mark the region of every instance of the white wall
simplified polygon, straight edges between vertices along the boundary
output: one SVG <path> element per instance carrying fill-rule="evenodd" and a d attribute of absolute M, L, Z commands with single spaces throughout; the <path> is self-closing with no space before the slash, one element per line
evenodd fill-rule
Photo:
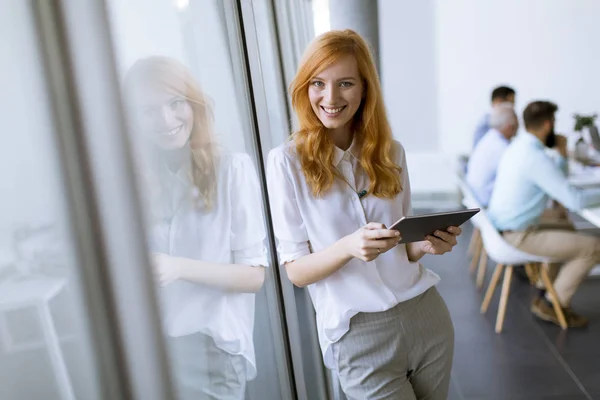
<path fill-rule="evenodd" d="M 600 107 L 600 46 L 596 40 L 600 35 L 600 2 L 593 0 L 505 0 L 499 1 L 455 0 L 451 2 L 437 0 L 436 5 L 436 28 L 438 95 L 441 147 L 451 153 L 467 153 L 470 149 L 473 126 L 488 106 L 490 90 L 499 83 L 506 83 L 517 89 L 517 106 L 519 116 L 529 102 L 536 99 L 548 99 L 557 103 L 560 109 L 557 115 L 557 132 L 571 132 L 573 127 L 572 114 L 598 111 Z"/>
<path fill-rule="evenodd" d="M 596 40 L 600 35 L 600 25 L 595 23 L 600 17 L 600 2 L 593 0 L 452 0 L 422 0 L 418 2 L 406 0 L 379 0 L 381 64 L 385 98 L 392 127 L 396 136 L 408 148 L 413 191 L 452 191 L 454 187 L 444 161 L 469 152 L 475 123 L 488 108 L 491 89 L 498 84 L 509 84 L 517 90 L 517 107 L 519 115 L 530 100 L 544 98 L 554 101 L 561 107 L 557 117 L 557 131 L 568 132 L 572 130 L 572 113 L 600 112 L 600 47 Z"/>
<path fill-rule="evenodd" d="M 452 161 L 438 152 L 440 138 L 436 49 L 435 40 L 435 0 L 379 0 L 379 15 L 380 66 L 383 89 L 389 120 L 395 137 L 405 146 L 408 157 L 408 167 L 411 178 L 412 193 L 443 192 L 450 192 L 456 189 L 447 172 L 448 168 L 446 164 Z"/>
<path fill-rule="evenodd" d="M 390 121 L 394 134 L 408 150 L 413 152 L 432 151 L 432 144 L 437 147 L 439 130 L 438 121 L 438 114 L 435 49 L 434 4 L 431 0 L 412 1 L 408 0 L 379 0 L 379 29 L 380 67 L 383 84 L 383 90 Z"/>

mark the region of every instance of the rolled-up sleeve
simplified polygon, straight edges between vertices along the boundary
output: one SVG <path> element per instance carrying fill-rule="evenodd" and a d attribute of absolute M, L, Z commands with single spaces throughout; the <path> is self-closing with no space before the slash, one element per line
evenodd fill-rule
<path fill-rule="evenodd" d="M 256 266 L 268 266 L 267 252 L 264 243 L 266 237 L 260 189 L 256 171 L 250 157 L 246 154 L 235 154 L 231 164 L 230 179 L 230 185 L 229 189 L 232 213 L 231 247 L 234 263 Z"/>
<path fill-rule="evenodd" d="M 291 177 L 291 168 L 289 159 L 285 156 L 284 149 L 280 147 L 273 150 L 269 154 L 267 164 L 267 184 L 274 229 L 277 242 L 277 249 L 281 266 L 310 253 L 309 238 L 297 202 L 295 189 Z"/>

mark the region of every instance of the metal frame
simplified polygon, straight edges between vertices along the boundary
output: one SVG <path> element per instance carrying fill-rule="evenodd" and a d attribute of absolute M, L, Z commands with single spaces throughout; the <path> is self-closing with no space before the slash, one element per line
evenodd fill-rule
<path fill-rule="evenodd" d="M 152 278 L 150 273 L 141 214 L 133 171 L 132 156 L 127 138 L 119 86 L 109 33 L 109 25 L 103 0 L 55 0 L 51 1 L 36 1 L 40 40 L 45 56 L 45 64 L 54 112 L 70 212 L 73 217 L 74 242 L 77 246 L 81 281 L 97 356 L 99 360 L 102 385 L 100 398 L 121 399 L 160 400 L 174 399 Z"/>
<path fill-rule="evenodd" d="M 258 57 L 258 46 L 251 1 L 224 0 L 224 6 L 226 19 L 232 47 L 232 57 L 234 66 L 239 65 L 244 67 L 236 71 L 236 76 L 248 90 L 245 104 L 250 106 L 248 111 L 251 116 L 253 147 L 263 198 L 263 210 L 266 220 L 271 268 L 266 269 L 270 276 L 265 281 L 265 285 L 272 330 L 272 336 L 276 342 L 274 346 L 276 361 L 280 369 L 280 389 L 284 398 L 296 399 L 299 388 L 293 378 L 295 374 L 287 331 L 285 311 L 282 292 L 278 284 L 281 281 L 269 207 L 264 163 L 267 155 L 262 153 L 264 148 L 270 148 L 270 124 L 267 112 L 268 108 L 262 82 L 262 73 L 260 69 L 260 61 Z"/>
<path fill-rule="evenodd" d="M 73 216 L 72 231 L 80 268 L 77 272 L 89 317 L 86 322 L 95 347 L 94 355 L 99 361 L 97 366 L 101 384 L 99 398 L 154 400 L 174 399 L 174 394 L 149 263 L 141 212 L 128 137 L 104 0 L 31 0 L 34 6 L 55 122 L 69 212 Z M 252 127 L 253 147 L 257 160 L 264 161 L 263 148 L 270 148 L 268 108 L 264 90 L 251 0 L 224 0 L 223 7 L 227 24 L 236 79 L 248 89 L 245 111 Z M 280 388 L 284 398 L 306 398 L 301 364 L 294 369 L 293 359 L 301 360 L 299 337 L 294 338 L 293 352 L 289 339 L 279 268 L 270 268 L 266 285 L 277 363 L 280 370 Z M 268 228 L 271 265 L 278 266 L 268 203 L 264 162 L 258 162 Z M 297 62 L 297 51 L 282 58 L 288 66 Z M 291 20 L 290 9 L 285 8 L 286 20 Z M 289 75 L 295 68 L 283 68 Z"/>
<path fill-rule="evenodd" d="M 314 371 L 323 378 L 311 383 L 316 387 L 318 398 L 330 398 L 325 369 L 321 361 L 322 357 L 318 343 L 316 325 L 312 303 L 305 289 L 298 289 L 284 276 L 280 273 L 278 260 L 274 258 L 272 265 L 277 266 L 275 277 L 280 286 L 280 296 L 283 308 L 280 312 L 285 318 L 295 384 L 298 398 L 308 400 L 310 395 L 316 395 L 307 391 L 308 382 L 305 373 L 305 366 Z M 249 72 L 252 82 L 254 104 L 257 116 L 259 137 L 259 150 L 271 150 L 271 128 L 268 116 L 268 106 L 264 92 L 263 78 L 253 4 L 251 0 L 241 0 L 240 5 L 244 29 L 244 35 L 249 65 Z M 282 63 L 278 66 L 282 71 L 285 80 L 286 64 L 287 60 L 287 72 L 294 73 L 298 51 L 286 54 L 282 53 L 283 48 L 282 43 L 289 39 L 305 39 L 298 37 L 299 33 L 296 26 L 289 25 L 284 21 L 278 24 L 276 18 L 282 13 L 286 15 L 294 5 L 286 4 L 270 0 L 270 8 L 273 13 L 273 32 L 277 32 L 277 52 Z M 300 320 L 298 316 L 299 309 L 297 300 L 304 301 L 303 308 L 308 311 L 303 320 L 305 329 L 315 334 L 311 348 L 302 347 Z M 276 249 L 270 211 L 268 207 L 264 210 L 269 224 L 269 236 L 271 243 L 271 257 L 276 258 Z M 268 205 L 268 196 L 264 169 L 261 165 L 261 172 L 264 190 L 263 195 Z M 311 358 L 317 362 L 309 366 L 306 354 L 311 354 Z M 282 29 L 287 26 L 285 39 L 280 36 Z M 286 109 L 289 117 L 291 113 L 291 108 L 288 100 Z M 306 4 L 296 4 L 296 6 L 306 6 Z M 266 160 L 266 151 L 262 158 Z M 297 294 L 302 295 L 299 300 Z M 287 93 L 285 87 L 281 88 Z M 293 69 L 288 68 L 293 65 Z"/>
<path fill-rule="evenodd" d="M 114 316 L 111 309 L 103 266 L 100 261 L 98 243 L 91 234 L 96 223 L 93 202 L 85 171 L 80 165 L 77 117 L 74 112 L 75 101 L 71 88 L 72 84 L 69 80 L 64 39 L 56 2 L 30 0 L 31 12 L 35 17 L 40 49 L 44 63 L 45 81 L 48 90 L 48 101 L 52 107 L 52 119 L 56 144 L 56 151 L 60 154 L 62 179 L 65 196 L 65 213 L 71 215 L 69 238 L 74 248 L 76 261 L 80 268 L 74 271 L 77 281 L 77 288 L 85 303 L 84 308 L 90 313 L 84 322 L 86 333 L 92 337 L 94 358 L 109 368 L 98 368 L 101 384 L 99 398 L 111 397 L 117 399 L 126 399 L 127 385 L 122 379 L 122 375 L 117 363 L 119 343 L 118 334 L 113 328 L 115 324 Z"/>
<path fill-rule="evenodd" d="M 294 36 L 293 29 L 288 29 L 293 26 L 290 21 L 289 8 L 288 1 L 277 1 L 272 1 L 275 14 L 277 33 L 281 58 L 284 82 L 287 86 L 292 82 L 299 61 L 297 40 Z M 288 108 L 291 117 L 293 115 L 292 110 L 291 99 L 288 95 Z M 292 118 L 292 128 L 295 128 L 296 121 Z"/>

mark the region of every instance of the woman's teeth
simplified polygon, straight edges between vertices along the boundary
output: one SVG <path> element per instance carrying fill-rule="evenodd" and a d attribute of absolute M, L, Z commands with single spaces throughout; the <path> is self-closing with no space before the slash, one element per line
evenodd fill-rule
<path fill-rule="evenodd" d="M 322 107 L 324 111 L 328 114 L 336 114 L 342 111 L 344 107 L 333 108 L 323 107 Z"/>
<path fill-rule="evenodd" d="M 173 136 L 177 134 L 181 129 L 183 125 L 180 126 L 174 129 L 167 132 L 163 133 L 165 136 Z"/>

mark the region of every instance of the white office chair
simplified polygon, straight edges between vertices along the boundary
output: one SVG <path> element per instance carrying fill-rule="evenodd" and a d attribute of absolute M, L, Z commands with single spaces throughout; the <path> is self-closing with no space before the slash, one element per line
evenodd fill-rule
<path fill-rule="evenodd" d="M 549 258 L 533 255 L 519 250 L 507 242 L 496 229 L 489 219 L 486 211 L 482 210 L 471 219 L 476 219 L 476 222 L 479 227 L 484 247 L 488 256 L 497 264 L 494 273 L 487 290 L 481 308 L 481 313 L 485 313 L 488 308 L 503 271 L 505 267 L 504 278 L 495 329 L 498 334 L 502 331 L 510 289 L 513 267 L 516 265 L 525 265 L 531 270 L 538 270 L 543 283 L 546 289 L 550 294 L 553 307 L 557 315 L 560 325 L 562 329 L 567 329 L 567 325 L 565 317 L 552 283 L 548 274 L 548 264 L 554 261 Z"/>
<path fill-rule="evenodd" d="M 471 190 L 465 180 L 465 176 L 466 164 L 469 158 L 465 156 L 466 160 L 461 160 L 465 163 L 464 168 L 455 169 L 455 178 L 462 195 L 462 204 L 467 208 L 481 208 Z M 481 251 L 481 237 L 479 234 L 479 229 L 474 226 L 473 232 L 467 253 L 471 256 L 473 256 L 473 260 L 470 269 L 472 274 L 475 270 L 475 266 L 479 258 L 479 254 Z M 454 168 L 454 166 L 448 163 L 448 168 Z"/>
<path fill-rule="evenodd" d="M 479 233 L 479 238 L 471 242 L 473 246 L 473 258 L 470 269 L 472 273 L 479 260 L 479 265 L 477 273 L 477 287 L 481 289 L 485 276 L 488 258 L 492 259 L 497 264 L 491 281 L 484 298 L 481 308 L 482 313 L 486 312 L 502 274 L 503 269 L 506 268 L 495 330 L 499 334 L 502 330 L 505 315 L 513 269 L 515 265 L 525 265 L 531 277 L 538 270 L 545 287 L 551 295 L 553 306 L 563 329 L 567 328 L 566 320 L 547 272 L 547 266 L 552 260 L 542 257 L 529 254 L 519 250 L 507 242 L 492 224 L 484 208 L 480 205 L 471 189 L 462 176 L 456 175 L 457 182 L 463 195 L 463 205 L 468 208 L 481 208 L 480 212 L 471 219 L 471 221 Z"/>
<path fill-rule="evenodd" d="M 487 265 L 488 256 L 482 242 L 481 237 L 480 230 L 477 219 L 472 219 L 471 222 L 474 226 L 474 229 L 468 249 L 468 253 L 472 258 L 469 270 L 472 275 L 477 268 L 476 287 L 481 290 L 485 276 Z M 476 198 L 470 187 L 466 182 L 461 174 L 457 174 L 456 179 L 463 196 L 462 204 L 467 208 L 476 208 L 485 209 Z"/>

